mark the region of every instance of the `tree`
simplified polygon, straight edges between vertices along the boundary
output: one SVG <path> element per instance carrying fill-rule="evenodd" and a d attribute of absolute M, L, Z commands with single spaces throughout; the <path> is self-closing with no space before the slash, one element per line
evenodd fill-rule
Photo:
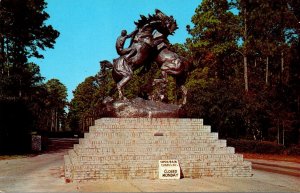
<path fill-rule="evenodd" d="M 264 0 L 248 1 L 250 0 L 241 1 L 239 1 L 239 9 L 247 9 L 247 14 L 241 12 L 241 18 L 246 18 L 248 27 L 247 33 L 248 37 L 247 42 L 244 43 L 244 49 L 247 49 L 247 55 L 250 60 L 254 60 L 254 66 L 250 66 L 251 75 L 255 77 L 250 83 L 253 89 L 252 92 L 265 103 L 268 114 L 269 122 L 269 126 L 274 127 L 279 131 L 280 125 L 284 125 L 287 132 L 287 122 L 292 122 L 295 120 L 295 116 L 289 105 L 287 98 L 294 102 L 296 97 L 293 99 L 289 97 L 291 92 L 290 87 L 289 79 L 296 71 L 292 72 L 290 71 L 293 58 L 291 53 L 292 45 L 299 40 L 299 33 L 297 33 L 297 25 L 298 21 L 291 5 L 292 1 L 282 0 L 272 2 Z M 264 80 L 265 85 L 261 84 L 262 80 Z M 265 93 L 265 95 L 258 93 Z M 259 61 L 257 66 L 257 61 Z"/>
<path fill-rule="evenodd" d="M 47 113 L 49 94 L 43 82 L 44 78 L 41 76 L 39 68 L 36 64 L 27 62 L 28 58 L 32 57 L 43 58 L 39 51 L 48 48 L 53 48 L 56 39 L 60 33 L 44 22 L 50 17 L 45 11 L 47 5 L 44 0 L 1 0 L 0 3 L 0 115 L 1 121 L 0 132 L 0 151 L 19 150 L 30 147 L 25 145 L 30 144 L 29 135 L 31 131 L 37 131 L 46 130 L 47 127 L 45 123 L 48 117 Z"/>
<path fill-rule="evenodd" d="M 190 91 L 194 95 L 189 97 L 187 107 L 189 117 L 204 117 L 206 121 L 218 130 L 221 137 L 242 137 L 257 140 L 275 140 L 286 145 L 297 143 L 299 132 L 299 85 L 299 72 L 297 64 L 299 49 L 299 14 L 294 11 L 299 9 L 295 1 L 283 0 L 272 2 L 264 0 L 241 0 L 232 2 L 239 14 L 232 23 L 221 19 L 223 17 L 215 17 L 219 14 L 217 7 L 226 7 L 220 5 L 223 1 L 203 1 L 196 10 L 195 14 L 192 19 L 195 25 L 192 29 L 188 26 L 188 30 L 192 37 L 187 39 L 186 46 L 191 54 L 196 68 L 191 74 L 188 83 Z M 232 43 L 237 43 L 232 47 L 226 47 L 219 37 L 228 36 L 233 35 Z M 224 31 L 230 27 L 230 31 L 225 34 L 215 32 Z M 216 68 L 224 65 L 224 70 Z M 240 86 L 244 81 L 244 89 Z M 243 57 L 237 57 L 239 52 Z M 217 49 L 219 48 L 230 48 L 228 49 Z M 275 135 L 273 129 L 276 129 Z"/>
<path fill-rule="evenodd" d="M 69 122 L 71 129 L 76 131 L 76 130 L 80 132 L 84 132 L 89 129 L 87 128 L 92 124 L 95 119 L 96 115 L 96 109 L 95 109 L 97 98 L 97 93 L 99 90 L 99 86 L 97 82 L 95 77 L 91 76 L 86 78 L 83 82 L 79 84 L 75 90 L 73 92 L 74 97 L 71 101 L 70 103 L 69 116 Z"/>
<path fill-rule="evenodd" d="M 59 36 L 59 32 L 53 29 L 52 25 L 46 25 L 45 22 L 50 16 L 44 11 L 47 5 L 47 3 L 42 0 L 2 0 L 0 3 L 0 38 L 1 68 L 2 72 L 6 71 L 9 76 L 10 67 L 13 67 L 24 64 L 28 58 L 33 56 L 39 58 L 43 57 L 38 51 L 38 49 L 45 50 L 45 48 L 53 48 L 55 43 L 55 39 Z"/>
<path fill-rule="evenodd" d="M 237 50 L 238 32 L 238 22 L 237 17 L 233 13 L 229 11 L 230 7 L 226 0 L 204 0 L 198 7 L 195 12 L 195 14 L 192 18 L 192 22 L 194 23 L 194 28 L 187 27 L 188 32 L 191 34 L 192 38 L 188 38 L 186 45 L 187 47 L 193 54 L 194 61 L 204 63 L 215 72 L 217 77 L 223 79 L 227 78 L 230 72 L 228 72 L 228 67 L 224 59 L 229 56 Z"/>
<path fill-rule="evenodd" d="M 50 117 L 47 122 L 47 126 L 49 126 L 51 132 L 56 132 L 60 131 L 62 127 L 62 123 L 64 122 L 65 116 L 65 108 L 67 104 L 67 90 L 65 86 L 57 79 L 50 79 L 50 80 L 46 82 L 45 86 L 47 90 L 48 93 L 46 105 L 48 108 L 48 112 L 50 111 L 49 115 Z"/>
<path fill-rule="evenodd" d="M 28 63 L 22 70 L 22 76 L 15 78 L 15 76 L 6 77 L 6 81 L 1 82 L 0 87 L 1 94 L 0 99 L 0 152 L 23 151 L 30 149 L 29 143 L 30 145 L 29 135 L 31 131 L 37 131 L 42 126 L 41 122 L 45 109 L 45 96 L 47 96 L 42 82 L 44 78 L 40 74 L 39 67 L 33 63 Z M 16 83 L 19 83 L 20 80 L 22 84 L 15 84 L 18 86 L 12 86 Z M 18 97 L 14 97 L 15 93 L 19 93 Z"/>

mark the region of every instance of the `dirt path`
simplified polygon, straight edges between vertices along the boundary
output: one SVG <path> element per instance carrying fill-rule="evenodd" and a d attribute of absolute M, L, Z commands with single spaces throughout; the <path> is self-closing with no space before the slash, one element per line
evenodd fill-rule
<path fill-rule="evenodd" d="M 63 171 L 63 155 L 67 154 L 68 148 L 77 140 L 59 139 L 52 139 L 52 147 L 45 153 L 34 157 L 6 160 L 0 160 L 0 192 L 25 192 L 83 192 L 136 192 L 149 191 L 153 192 L 172 191 L 182 192 L 187 191 L 207 191 L 212 191 L 233 192 L 237 191 L 260 192 L 300 192 L 300 187 L 299 166 L 292 163 L 282 162 L 283 163 L 258 160 L 253 160 L 253 177 L 247 178 L 213 178 L 209 177 L 197 179 L 185 179 L 168 181 L 156 180 L 136 180 L 104 181 L 77 183 L 65 183 Z M 259 170 L 259 166 L 264 168 L 271 167 L 270 171 Z M 274 172 L 275 169 L 286 172 Z M 298 175 L 290 175 L 289 171 Z"/>

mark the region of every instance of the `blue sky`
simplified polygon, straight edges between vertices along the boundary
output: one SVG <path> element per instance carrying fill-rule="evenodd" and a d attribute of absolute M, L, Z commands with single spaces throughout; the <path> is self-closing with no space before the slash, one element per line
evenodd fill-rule
<path fill-rule="evenodd" d="M 144 15 L 153 14 L 156 7 L 168 15 L 173 15 L 177 21 L 179 28 L 174 35 L 169 37 L 170 43 L 183 43 L 188 36 L 186 29 L 186 25 L 191 24 L 191 18 L 194 14 L 196 9 L 202 0 L 46 0 L 48 7 L 45 11 L 51 16 L 47 23 L 51 25 L 60 32 L 60 36 L 56 41 L 54 49 L 48 49 L 42 52 L 44 59 L 30 59 L 40 66 L 42 75 L 48 80 L 54 78 L 58 79 L 67 87 L 69 100 L 73 97 L 72 92 L 76 88 L 79 83 L 83 82 L 86 77 L 95 75 L 100 70 L 98 61 L 107 59 L 111 61 L 118 56 L 115 49 L 115 42 L 122 29 L 126 29 L 129 33 L 135 29 L 134 21 L 138 20 L 140 14 Z"/>

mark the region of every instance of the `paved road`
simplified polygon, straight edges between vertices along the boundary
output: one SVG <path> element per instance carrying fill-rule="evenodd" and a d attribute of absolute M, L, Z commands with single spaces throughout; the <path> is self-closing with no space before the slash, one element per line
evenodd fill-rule
<path fill-rule="evenodd" d="M 272 161 L 268 160 L 250 159 L 245 159 L 252 162 L 252 168 L 256 170 L 260 170 L 274 173 L 283 174 L 290 176 L 300 177 L 300 164 L 298 163 L 282 161 Z"/>
<path fill-rule="evenodd" d="M 25 158 L 8 160 L 0 160 L 0 192 L 24 191 L 31 192 L 121 192 L 157 192 L 169 192 L 173 191 L 180 192 L 188 191 L 190 192 L 194 191 L 234 192 L 238 191 L 257 192 L 300 192 L 299 164 L 287 162 L 273 162 L 261 160 L 249 160 L 253 162 L 253 177 L 247 178 L 217 178 L 205 177 L 198 179 L 186 179 L 166 181 L 158 180 L 125 180 L 115 181 L 117 180 L 104 181 L 75 183 L 65 183 L 63 169 L 63 155 L 67 154 L 68 148 L 72 148 L 72 144 L 78 141 L 73 139 L 51 139 L 50 148 L 44 153 L 37 156 Z"/>

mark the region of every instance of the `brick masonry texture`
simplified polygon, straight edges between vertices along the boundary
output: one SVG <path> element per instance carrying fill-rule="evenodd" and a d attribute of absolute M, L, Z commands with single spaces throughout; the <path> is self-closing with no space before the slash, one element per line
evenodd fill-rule
<path fill-rule="evenodd" d="M 64 155 L 65 167 L 65 178 L 69 181 L 82 181 L 114 179 L 158 179 L 158 160 L 174 159 L 178 160 L 182 172 L 181 176 L 191 178 L 199 178 L 203 176 L 224 177 L 248 177 L 252 176 L 252 168 L 251 163 L 243 160 L 243 156 L 239 154 L 235 154 L 234 147 L 226 147 L 226 140 L 218 140 L 218 133 L 211 132 L 210 126 L 204 125 L 202 119 L 157 118 L 156 118 L 104 118 L 96 120 L 95 125 L 90 127 L 89 133 L 85 133 L 84 138 L 79 140 L 79 144 L 74 144 L 74 149 L 69 151 L 68 155 Z"/>

